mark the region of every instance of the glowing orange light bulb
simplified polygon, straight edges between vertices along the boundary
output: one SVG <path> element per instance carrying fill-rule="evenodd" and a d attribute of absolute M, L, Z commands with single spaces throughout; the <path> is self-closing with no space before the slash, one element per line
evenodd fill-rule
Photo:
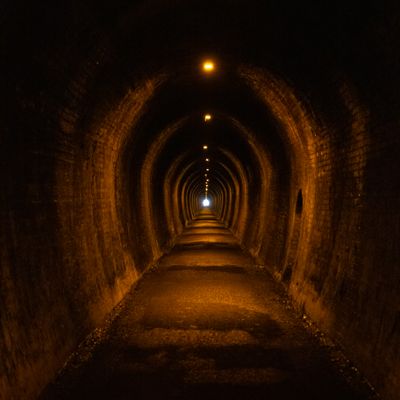
<path fill-rule="evenodd" d="M 214 71 L 215 67 L 215 65 L 213 61 L 211 60 L 207 60 L 203 62 L 203 71 L 207 73 L 210 73 Z"/>

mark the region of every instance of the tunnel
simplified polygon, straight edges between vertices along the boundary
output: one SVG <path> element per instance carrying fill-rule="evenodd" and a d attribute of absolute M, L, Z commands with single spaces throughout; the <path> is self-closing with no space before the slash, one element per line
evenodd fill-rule
<path fill-rule="evenodd" d="M 400 8 L 397 1 L 316 1 L 200 0 L 85 0 L 51 1 L 4 0 L 0 6 L 0 62 L 2 103 L 0 110 L 1 193 L 0 316 L 0 399 L 203 399 L 290 399 L 399 399 L 400 385 L 400 77 Z"/>

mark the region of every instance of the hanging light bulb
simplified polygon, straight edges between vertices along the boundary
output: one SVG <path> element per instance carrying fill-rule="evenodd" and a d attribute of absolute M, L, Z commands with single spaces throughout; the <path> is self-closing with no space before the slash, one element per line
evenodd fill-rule
<path fill-rule="evenodd" d="M 211 60 L 205 60 L 202 65 L 202 68 L 205 73 L 212 73 L 215 69 L 215 63 Z"/>

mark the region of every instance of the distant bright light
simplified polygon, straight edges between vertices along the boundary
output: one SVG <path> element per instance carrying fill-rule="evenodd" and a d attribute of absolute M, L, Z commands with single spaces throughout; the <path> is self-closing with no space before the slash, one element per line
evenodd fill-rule
<path fill-rule="evenodd" d="M 211 161 L 207 158 L 204 160 L 207 162 Z"/>
<path fill-rule="evenodd" d="M 209 182 L 209 179 L 206 179 L 206 182 Z"/>
<path fill-rule="evenodd" d="M 203 145 L 203 149 L 206 150 L 208 149 L 208 146 L 207 145 Z"/>
<path fill-rule="evenodd" d="M 202 203 L 203 205 L 203 207 L 209 207 L 210 203 L 211 202 L 207 199 L 204 199 Z"/>
<path fill-rule="evenodd" d="M 203 62 L 203 71 L 207 73 L 210 73 L 214 71 L 215 67 L 215 66 L 214 62 L 210 60 L 207 60 Z"/>
<path fill-rule="evenodd" d="M 204 116 L 204 120 L 206 121 L 210 121 L 212 118 L 213 117 L 209 114 L 207 114 Z"/>
<path fill-rule="evenodd" d="M 209 169 L 209 168 L 207 168 L 206 170 L 208 173 Z"/>

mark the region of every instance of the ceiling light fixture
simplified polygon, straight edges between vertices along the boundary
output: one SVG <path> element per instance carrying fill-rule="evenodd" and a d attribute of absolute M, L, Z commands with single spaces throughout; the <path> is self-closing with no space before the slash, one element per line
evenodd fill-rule
<path fill-rule="evenodd" d="M 204 72 L 206 73 L 210 73 L 214 71 L 215 69 L 215 65 L 213 61 L 211 60 L 206 60 L 205 62 L 204 60 L 202 67 Z"/>

